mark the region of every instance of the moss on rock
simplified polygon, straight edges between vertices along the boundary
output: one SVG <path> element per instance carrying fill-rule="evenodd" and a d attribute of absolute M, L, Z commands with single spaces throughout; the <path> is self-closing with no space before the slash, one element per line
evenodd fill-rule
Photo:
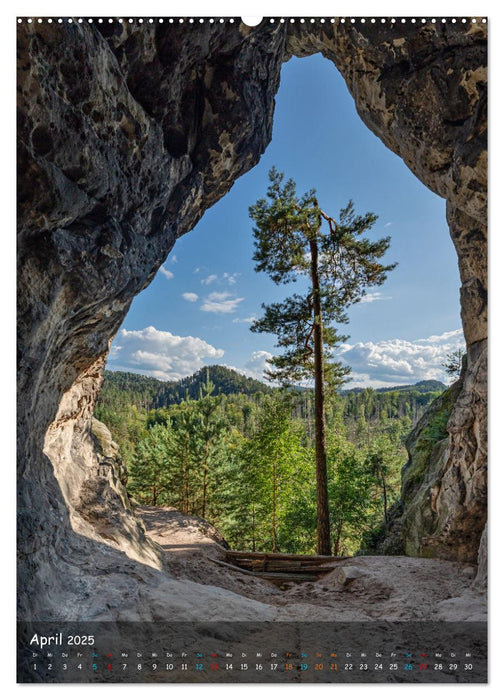
<path fill-rule="evenodd" d="M 424 539 L 433 535 L 439 523 L 443 519 L 435 507 L 435 500 L 444 466 L 448 457 L 450 441 L 447 427 L 450 416 L 462 386 L 462 377 L 434 400 L 408 437 L 406 443 L 409 459 L 403 470 L 401 496 L 403 511 L 401 526 L 405 554 L 412 556 L 432 556 L 437 554 L 424 545 Z"/>

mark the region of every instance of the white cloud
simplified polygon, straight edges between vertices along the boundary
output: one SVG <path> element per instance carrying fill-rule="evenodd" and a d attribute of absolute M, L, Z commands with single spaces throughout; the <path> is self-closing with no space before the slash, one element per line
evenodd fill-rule
<path fill-rule="evenodd" d="M 204 301 L 204 302 L 200 308 L 203 311 L 215 313 L 230 313 L 235 311 L 237 307 L 245 298 L 233 297 L 230 293 L 224 292 L 212 292 Z"/>
<path fill-rule="evenodd" d="M 433 379 L 446 382 L 447 377 L 441 365 L 448 353 L 465 346 L 462 329 L 428 337 L 427 338 L 410 341 L 398 339 L 342 345 L 335 357 L 352 368 L 352 380 L 348 386 L 390 386 L 396 384 L 411 384 L 423 380 Z"/>
<path fill-rule="evenodd" d="M 236 284 L 237 278 L 242 274 L 237 272 L 231 273 L 225 272 L 220 276 L 216 274 L 211 274 L 204 278 L 200 280 L 202 285 L 209 285 L 214 283 L 218 283 L 220 285 L 225 284 L 232 285 Z M 196 268 L 195 271 L 196 272 L 200 270 L 200 268 Z"/>
<path fill-rule="evenodd" d="M 120 369 L 124 371 L 133 371 L 164 380 L 177 380 L 192 374 L 210 361 L 214 361 L 224 356 L 224 350 L 215 348 L 199 337 L 174 335 L 168 331 L 161 331 L 152 326 L 139 330 L 130 331 L 123 329 L 118 336 L 118 344 L 113 346 L 111 353 L 111 369 Z"/>
<path fill-rule="evenodd" d="M 172 264 L 176 264 L 178 261 L 178 259 L 176 255 L 174 254 L 171 258 L 170 260 Z"/>
<path fill-rule="evenodd" d="M 260 380 L 265 382 L 264 371 L 271 368 L 267 361 L 274 356 L 270 353 L 263 350 L 259 350 L 253 352 L 249 360 L 245 362 L 244 366 L 246 375 Z"/>
<path fill-rule="evenodd" d="M 370 378 L 369 374 L 352 372 L 350 381 L 344 384 L 343 389 L 348 389 L 360 387 L 365 388 L 382 388 L 398 386 L 399 382 L 395 381 L 391 381 L 387 382 L 382 380 Z"/>
<path fill-rule="evenodd" d="M 229 273 L 225 272 L 223 275 L 223 280 L 228 281 L 226 282 L 230 285 L 234 285 L 235 284 L 240 273 Z"/>
<path fill-rule="evenodd" d="M 236 372 L 241 375 L 251 378 L 255 378 L 257 377 L 252 377 L 250 372 L 238 367 L 224 363 L 219 363 L 219 365 Z"/>
<path fill-rule="evenodd" d="M 462 329 L 458 329 L 458 330 L 446 332 L 440 335 L 432 335 L 427 338 L 423 339 L 418 339 L 412 342 L 421 343 L 443 343 L 454 344 L 455 347 L 459 347 L 461 345 L 465 345 L 465 342 Z"/>
<path fill-rule="evenodd" d="M 372 303 L 376 301 L 380 301 L 392 299 L 388 296 L 384 296 L 382 292 L 369 292 L 364 295 L 360 301 L 360 303 Z"/>
<path fill-rule="evenodd" d="M 182 294 L 182 296 L 186 301 L 190 302 L 194 302 L 198 301 L 199 297 L 198 294 L 191 292 L 186 292 Z"/>
<path fill-rule="evenodd" d="M 257 320 L 255 316 L 249 316 L 251 317 L 241 318 L 237 318 L 233 319 L 233 323 L 240 323 L 251 324 Z"/>
<path fill-rule="evenodd" d="M 392 224 L 392 222 L 388 222 L 384 224 L 384 228 L 387 228 L 391 226 Z"/>
<path fill-rule="evenodd" d="M 172 273 L 169 269 L 168 271 L 164 266 L 161 266 L 159 271 L 168 279 L 172 279 L 174 276 L 173 271 Z"/>

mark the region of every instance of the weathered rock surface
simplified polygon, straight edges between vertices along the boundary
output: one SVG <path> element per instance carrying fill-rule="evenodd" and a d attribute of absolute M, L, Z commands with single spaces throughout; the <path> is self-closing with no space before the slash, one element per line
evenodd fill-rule
<path fill-rule="evenodd" d="M 93 417 L 91 423 L 91 430 L 95 443 L 95 447 L 99 463 L 105 473 L 108 471 L 112 471 L 115 477 L 126 487 L 128 479 L 128 472 L 120 452 L 119 446 L 113 439 L 109 429 L 105 424 Z"/>
<path fill-rule="evenodd" d="M 360 578 L 365 575 L 365 572 L 357 567 L 353 566 L 343 566 L 338 569 L 338 582 L 343 585 L 347 585 L 351 583 L 355 580 Z"/>
<path fill-rule="evenodd" d="M 440 460 L 437 475 L 437 483 L 432 492 L 432 509 L 435 515 L 436 525 L 432 535 L 425 543 L 432 555 L 477 562 L 481 536 L 487 520 L 487 341 L 472 343 L 468 349 L 468 368 L 464 375 L 461 389 L 448 421 L 447 429 L 449 434 L 446 460 Z"/>
<path fill-rule="evenodd" d="M 367 553 L 390 554 L 404 553 L 413 556 L 433 556 L 475 563 L 481 561 L 481 577 L 485 566 L 486 543 L 481 534 L 486 522 L 486 494 L 485 485 L 486 453 L 480 454 L 474 449 L 475 459 L 468 459 L 465 454 L 458 458 L 454 453 L 454 443 L 459 442 L 464 430 L 456 427 L 462 419 L 463 414 L 459 407 L 463 405 L 464 391 L 471 383 L 471 379 L 467 377 L 467 357 L 461 377 L 429 406 L 406 440 L 409 457 L 407 464 L 403 467 L 401 495 L 400 499 L 389 512 L 389 520 L 386 530 L 383 526 L 370 541 L 366 549 Z M 479 407 L 470 402 L 466 415 L 471 420 Z M 479 492 L 464 493 L 464 483 L 469 483 L 474 490 L 480 488 Z M 470 479 L 463 471 L 466 464 L 470 464 L 473 471 Z M 453 499 L 453 493 L 464 494 L 464 498 Z M 469 440 L 462 439 L 463 445 L 470 445 Z M 468 527 L 468 518 L 474 527 Z M 486 371 L 479 376 L 486 377 Z"/>
<path fill-rule="evenodd" d="M 474 586 L 477 590 L 486 591 L 488 580 L 488 525 L 485 523 L 485 528 L 481 537 L 478 555 L 478 566 L 477 575 L 474 581 Z"/>
<path fill-rule="evenodd" d="M 403 470 L 402 477 L 401 500 L 402 505 L 401 530 L 405 553 L 411 556 L 435 556 L 435 552 L 430 552 L 429 543 L 438 543 L 439 534 L 437 530 L 450 514 L 445 514 L 444 521 L 438 516 L 437 503 L 443 475 L 450 453 L 450 441 L 448 431 L 448 422 L 463 386 L 462 377 L 440 396 L 434 400 L 408 437 L 406 443 L 409 459 Z M 450 558 L 470 561 L 474 559 L 475 542 L 461 556 L 446 556 Z"/>
<path fill-rule="evenodd" d="M 450 421 L 446 466 L 440 475 L 437 540 L 430 542 L 431 551 L 458 556 L 460 541 L 465 551 L 475 546 L 484 523 L 486 424 L 485 370 L 486 306 L 486 36 L 484 24 L 412 25 L 331 24 L 299 25 L 266 23 L 250 28 L 236 24 L 150 25 L 27 24 L 18 25 L 18 230 L 19 470 L 18 477 L 20 617 L 46 619 L 71 615 L 84 619 L 168 615 L 160 600 L 177 585 L 159 570 L 159 548 L 146 537 L 141 523 L 129 511 L 120 478 L 102 475 L 91 433 L 91 415 L 109 345 L 133 299 L 151 280 L 178 237 L 193 227 L 205 210 L 226 193 L 237 178 L 256 164 L 271 137 L 274 102 L 283 60 L 320 51 L 342 72 L 363 121 L 433 190 L 447 199 L 450 230 L 460 260 L 462 317 L 468 345 L 469 369 Z M 181 590 L 180 615 L 203 615 L 203 608 L 188 589 Z M 229 608 L 209 586 L 216 617 Z M 243 619 L 249 619 L 250 601 L 243 599 Z"/>

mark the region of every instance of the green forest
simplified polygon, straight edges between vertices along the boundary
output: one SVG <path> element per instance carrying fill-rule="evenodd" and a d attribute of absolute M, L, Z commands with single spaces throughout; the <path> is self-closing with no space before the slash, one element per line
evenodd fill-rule
<path fill-rule="evenodd" d="M 314 389 L 276 389 L 222 366 L 207 367 L 178 382 L 164 382 L 137 374 L 106 371 L 103 387 L 94 416 L 107 425 L 118 443 L 129 474 L 126 490 L 140 504 L 172 506 L 183 512 L 203 517 L 217 527 L 233 549 L 314 554 L 317 547 L 314 439 Z M 335 392 L 327 399 L 326 414 L 329 500 L 332 552 L 338 555 L 353 554 L 361 548 L 364 536 L 383 524 L 387 511 L 399 495 L 401 467 L 406 463 L 405 437 L 431 401 L 446 388 L 441 382 L 429 381 L 385 391 L 369 389 Z"/>

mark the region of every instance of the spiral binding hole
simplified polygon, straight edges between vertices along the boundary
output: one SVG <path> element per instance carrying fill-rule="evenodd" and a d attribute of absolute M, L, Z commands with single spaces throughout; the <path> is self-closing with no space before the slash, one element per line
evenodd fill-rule
<path fill-rule="evenodd" d="M 234 24 L 236 18 L 221 18 L 217 19 L 211 18 L 159 18 L 129 18 L 125 20 L 121 18 L 56 18 L 27 18 L 17 17 L 17 24 L 51 24 L 55 23 L 62 25 L 65 21 L 69 24 L 76 22 L 81 25 L 85 23 L 91 25 L 95 23 L 102 24 L 107 21 L 110 25 L 117 21 L 120 25 L 126 21 L 128 25 L 137 24 L 141 25 L 145 23 L 152 24 L 156 22 L 162 24 L 166 21 L 173 25 L 176 21 L 181 25 L 187 23 L 191 25 L 209 23 L 213 25 L 216 21 L 221 24 L 227 23 Z M 360 18 L 360 24 L 377 23 L 386 24 L 388 20 L 392 26 L 397 23 L 403 25 L 414 24 L 418 21 L 422 24 L 456 24 L 457 22 L 475 24 L 487 24 L 487 18 L 413 18 L 364 18 Z M 308 19 L 297 17 L 283 18 L 272 18 L 268 19 L 270 24 L 289 22 L 291 24 L 308 24 L 313 25 L 317 23 L 324 24 L 328 21 L 332 24 L 338 23 L 343 25 L 348 21 L 354 25 L 359 21 L 355 18 L 312 18 Z M 249 24 L 241 18 L 242 23 L 252 26 L 256 26 L 262 22 L 262 18 L 254 24 Z"/>

